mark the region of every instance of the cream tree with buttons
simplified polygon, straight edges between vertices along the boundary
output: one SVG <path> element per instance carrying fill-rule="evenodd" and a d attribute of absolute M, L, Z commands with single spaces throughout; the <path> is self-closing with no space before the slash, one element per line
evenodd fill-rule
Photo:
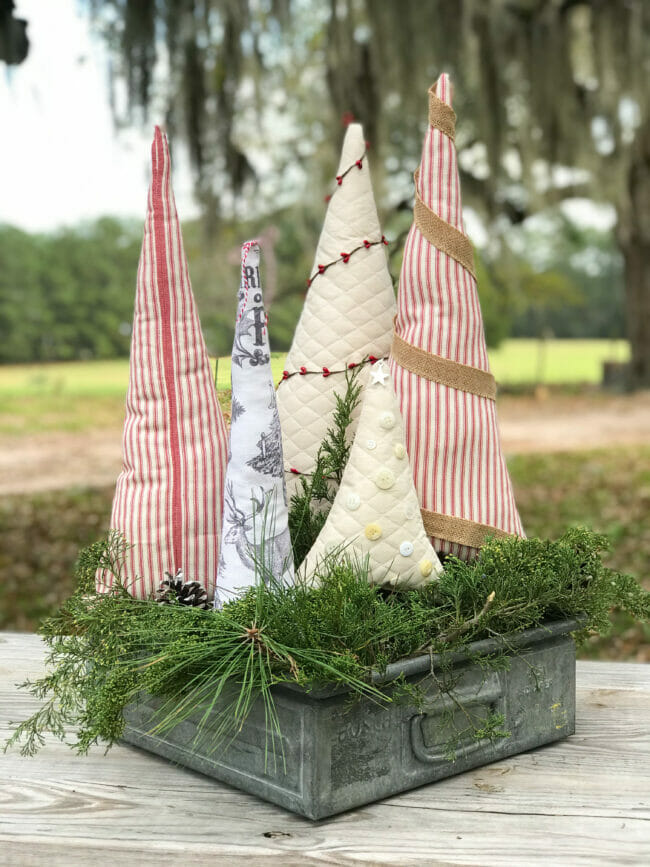
<path fill-rule="evenodd" d="M 375 584 L 403 589 L 416 588 L 436 578 L 443 569 L 424 528 L 405 445 L 402 419 L 386 365 L 380 361 L 371 367 L 356 434 L 339 489 L 326 522 L 300 569 L 300 576 L 309 583 L 316 583 L 334 557 L 348 556 L 362 563 L 368 558 L 368 579 Z"/>

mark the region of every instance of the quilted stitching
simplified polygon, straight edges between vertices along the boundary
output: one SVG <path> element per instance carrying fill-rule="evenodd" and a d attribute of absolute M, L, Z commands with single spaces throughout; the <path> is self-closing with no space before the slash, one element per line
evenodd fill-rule
<path fill-rule="evenodd" d="M 421 586 L 441 574 L 442 566 L 426 534 L 420 515 L 420 508 L 405 447 L 403 423 L 392 387 L 389 380 L 384 386 L 374 383 L 367 386 L 357 432 L 340 487 L 325 525 L 300 569 L 300 576 L 309 578 L 320 561 L 334 550 L 344 550 L 362 559 L 368 555 L 373 583 L 404 588 Z M 422 575 L 418 565 L 423 561 L 429 561 L 433 570 L 428 576 Z M 396 422 L 392 428 L 383 425 L 385 413 Z M 374 539 L 379 528 L 381 535 Z"/>
<path fill-rule="evenodd" d="M 346 263 L 338 262 L 315 277 L 309 290 L 285 365 L 289 373 L 296 373 L 303 365 L 310 370 L 326 367 L 333 371 L 342 371 L 351 363 L 357 363 L 367 356 L 385 357 L 389 353 L 396 303 L 383 245 L 357 250 Z M 286 468 L 294 467 L 305 473 L 313 470 L 317 451 L 330 425 L 335 404 L 334 392 L 345 393 L 344 373 L 338 372 L 326 377 L 316 375 L 294 376 L 280 383 L 278 391 L 278 405 L 283 431 L 283 443 Z M 379 241 L 381 234 L 366 157 L 361 170 L 355 168 L 348 173 L 331 197 L 311 274 L 317 272 L 319 264 L 327 264 L 362 244 L 364 240 Z M 338 173 L 342 173 L 364 154 L 366 148 L 360 124 L 351 124 L 346 132 Z M 288 476 L 290 494 L 295 484 L 295 477 Z"/>
<path fill-rule="evenodd" d="M 345 395 L 346 386 L 344 374 L 327 377 L 317 375 L 295 376 L 282 384 L 282 399 L 279 409 L 284 442 L 290 442 L 292 446 L 291 458 L 285 453 L 285 470 L 297 469 L 302 473 L 310 472 L 313 467 L 316 453 L 313 448 L 316 438 L 318 438 L 317 449 L 332 421 L 332 416 L 336 405 L 335 394 Z M 365 366 L 359 373 L 359 382 L 363 384 L 367 381 L 369 368 Z M 360 412 L 358 407 L 354 413 L 351 427 L 356 428 Z"/>

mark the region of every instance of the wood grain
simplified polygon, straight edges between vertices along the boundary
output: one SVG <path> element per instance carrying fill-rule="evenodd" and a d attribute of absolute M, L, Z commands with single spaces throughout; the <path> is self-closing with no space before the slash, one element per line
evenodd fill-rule
<path fill-rule="evenodd" d="M 152 864 L 297 865 L 323 864 L 468 865 L 646 865 L 650 851 L 650 665 L 578 662 L 578 713 L 575 737 L 318 823 L 314 823 L 133 748 L 118 745 L 105 755 L 99 748 L 84 758 L 52 739 L 36 758 L 23 758 L 15 751 L 0 756 L 0 865 L 75 865 Z M 0 634 L 0 740 L 11 732 L 10 721 L 24 719 L 38 704 L 14 684 L 35 676 L 43 671 L 43 648 L 37 636 Z"/>

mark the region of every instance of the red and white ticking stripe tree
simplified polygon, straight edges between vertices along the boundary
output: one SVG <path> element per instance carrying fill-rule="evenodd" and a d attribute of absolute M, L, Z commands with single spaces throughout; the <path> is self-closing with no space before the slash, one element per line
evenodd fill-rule
<path fill-rule="evenodd" d="M 455 114 L 451 107 L 451 88 L 446 74 L 429 90 L 429 125 L 422 150 L 421 165 L 416 175 L 415 218 L 406 242 L 398 293 L 398 309 L 390 363 L 393 379 L 405 424 L 407 446 L 425 525 L 438 552 L 449 553 L 468 559 L 489 535 L 513 534 L 524 536 L 500 444 L 496 415 L 496 386 L 490 371 L 476 281 L 472 247 L 464 233 L 455 143 Z"/>
<path fill-rule="evenodd" d="M 212 595 L 216 576 L 223 504 L 223 483 L 227 453 L 227 436 L 193 296 L 170 177 L 171 167 L 167 139 L 156 126 L 152 152 L 152 176 L 136 290 L 123 447 L 123 468 L 117 481 L 110 527 L 120 531 L 132 546 L 127 552 L 123 573 L 133 595 L 144 599 L 161 583 L 165 573 L 182 569 L 186 580 L 199 580 Z M 99 575 L 98 590 L 104 589 L 103 576 Z"/>

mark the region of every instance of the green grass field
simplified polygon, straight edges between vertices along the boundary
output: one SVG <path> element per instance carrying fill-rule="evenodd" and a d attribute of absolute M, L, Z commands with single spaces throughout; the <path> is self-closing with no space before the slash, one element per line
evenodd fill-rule
<path fill-rule="evenodd" d="M 0 366 L 0 433 L 24 433 L 54 430 L 82 430 L 121 422 L 128 379 L 128 359 L 108 361 L 66 362 L 53 364 Z M 596 383 L 600 380 L 603 360 L 627 361 L 629 353 L 627 341 L 588 340 L 550 340 L 541 345 L 536 340 L 518 339 L 506 341 L 499 349 L 490 353 L 492 369 L 500 385 Z M 228 389 L 230 384 L 230 358 L 221 358 L 218 363 L 218 389 Z M 273 375 L 277 382 L 281 378 L 285 355 L 277 353 L 272 356 Z"/>
<path fill-rule="evenodd" d="M 514 339 L 506 341 L 496 350 L 490 351 L 491 368 L 499 384 L 504 385 L 537 384 L 598 384 L 602 377 L 602 365 L 604 361 L 629 361 L 629 344 L 624 340 L 550 340 L 542 342 L 531 339 Z"/>
<path fill-rule="evenodd" d="M 128 358 L 108 361 L 67 362 L 47 364 L 0 366 L 0 433 L 21 434 L 54 431 L 79 431 L 106 426 L 114 426 L 122 424 L 129 373 Z M 218 388 L 225 392 L 230 386 L 230 357 L 218 360 Z M 273 354 L 272 359 L 273 374 L 276 381 L 281 378 L 285 354 Z M 216 366 L 214 358 L 211 365 Z"/>

